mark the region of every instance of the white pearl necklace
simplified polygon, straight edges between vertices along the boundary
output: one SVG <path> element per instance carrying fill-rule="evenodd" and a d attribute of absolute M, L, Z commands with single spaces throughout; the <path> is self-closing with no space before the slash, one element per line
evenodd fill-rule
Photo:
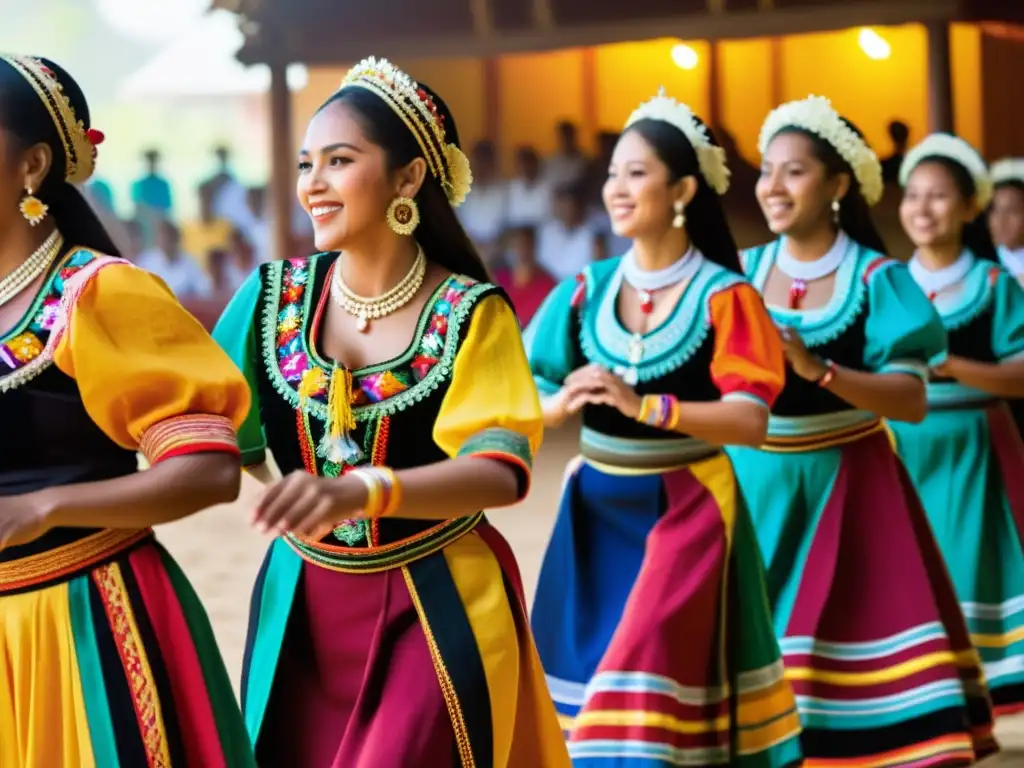
<path fill-rule="evenodd" d="M 691 278 L 699 268 L 700 256 L 699 252 L 691 245 L 682 257 L 663 269 L 652 271 L 643 270 L 637 262 L 635 253 L 632 249 L 626 253 L 622 260 L 623 279 L 637 291 L 654 292 L 682 282 Z"/>
<path fill-rule="evenodd" d="M 48 269 L 59 252 L 63 244 L 63 239 L 59 231 L 55 229 L 39 247 L 35 252 L 34 252 L 12 272 L 0 281 L 0 307 L 4 306 L 18 296 Z"/>
<path fill-rule="evenodd" d="M 330 293 L 332 298 L 346 313 L 357 318 L 357 329 L 362 333 L 368 332 L 371 319 L 378 319 L 392 314 L 409 303 L 423 285 L 426 272 L 426 258 L 422 248 L 418 246 L 418 253 L 408 273 L 395 287 L 379 297 L 367 298 L 354 293 L 343 280 L 338 264 L 335 265 Z"/>

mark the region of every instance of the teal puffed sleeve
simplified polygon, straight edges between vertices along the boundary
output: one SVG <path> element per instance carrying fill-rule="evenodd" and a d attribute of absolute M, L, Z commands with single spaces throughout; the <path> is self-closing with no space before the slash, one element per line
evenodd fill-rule
<path fill-rule="evenodd" d="M 575 277 L 561 282 L 546 298 L 528 326 L 524 334 L 524 343 L 533 377 L 541 397 L 549 396 L 558 392 L 573 366 L 573 314 L 572 299 L 579 283 Z"/>
<path fill-rule="evenodd" d="M 930 301 L 913 279 L 905 265 L 879 256 L 876 261 L 868 265 L 863 278 L 867 283 L 868 314 L 865 327 L 865 345 L 863 361 L 869 370 L 879 373 L 908 373 L 927 380 L 928 369 L 943 362 L 947 355 L 947 335 L 941 318 Z"/>
<path fill-rule="evenodd" d="M 253 466 L 263 463 L 266 458 L 266 439 L 262 424 L 256 368 L 260 363 L 258 338 L 257 315 L 259 301 L 262 291 L 261 270 L 257 269 L 244 282 L 228 304 L 217 323 L 212 337 L 230 357 L 246 378 L 251 392 L 251 405 L 248 415 L 237 431 L 243 466 Z"/>
<path fill-rule="evenodd" d="M 1024 356 L 1024 289 L 1014 277 L 1002 269 L 993 269 L 992 326 L 992 350 L 998 360 L 1003 361 L 1018 359 Z"/>

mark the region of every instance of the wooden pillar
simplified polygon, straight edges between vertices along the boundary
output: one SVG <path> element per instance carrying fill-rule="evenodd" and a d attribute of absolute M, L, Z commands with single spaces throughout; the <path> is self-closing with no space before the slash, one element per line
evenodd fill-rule
<path fill-rule="evenodd" d="M 783 52 L 783 40 L 779 37 L 772 37 L 769 41 L 770 51 L 769 55 L 770 91 L 770 102 L 773 109 L 782 103 L 784 97 L 783 76 L 784 57 Z"/>
<path fill-rule="evenodd" d="M 269 64 L 271 75 L 270 90 L 271 156 L 270 208 L 273 224 L 274 257 L 278 259 L 290 258 L 293 254 L 291 223 L 294 195 L 293 175 L 294 161 L 294 151 L 292 135 L 292 108 L 290 92 L 287 81 L 287 64 L 283 62 L 273 62 Z"/>
<path fill-rule="evenodd" d="M 582 102 L 582 129 L 584 145 L 592 140 L 596 141 L 596 135 L 599 128 L 599 112 L 598 103 L 599 85 L 597 81 L 597 73 L 596 50 L 592 47 L 582 48 L 581 55 Z"/>
<path fill-rule="evenodd" d="M 929 131 L 934 132 L 941 131 L 950 132 L 954 130 L 950 39 L 949 24 L 944 21 L 931 21 L 926 24 L 927 36 Z"/>
<path fill-rule="evenodd" d="M 717 40 L 710 40 L 706 86 L 707 90 L 707 114 L 703 116 L 706 123 L 713 128 L 721 127 L 721 122 L 723 118 L 721 76 L 721 43 Z"/>

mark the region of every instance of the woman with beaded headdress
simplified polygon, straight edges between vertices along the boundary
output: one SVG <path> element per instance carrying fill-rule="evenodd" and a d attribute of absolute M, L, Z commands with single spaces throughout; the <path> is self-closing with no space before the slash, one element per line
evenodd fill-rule
<path fill-rule="evenodd" d="M 248 279 L 226 310 L 214 334 L 248 375 L 255 403 L 240 434 L 244 462 L 263 479 L 268 448 L 286 477 L 269 483 L 253 514 L 258 528 L 277 533 L 255 585 L 242 685 L 243 710 L 260 766 L 363 768 L 379 766 L 567 766 L 569 761 L 528 627 L 520 578 L 510 549 L 480 510 L 513 504 L 526 494 L 544 422 L 513 309 L 504 294 L 493 285 L 453 210 L 468 194 L 472 177 L 451 114 L 438 96 L 384 60 L 370 58 L 356 65 L 310 121 L 299 157 L 298 199 L 312 218 L 320 255 L 265 265 Z"/>
<path fill-rule="evenodd" d="M 235 434 L 249 408 L 249 391 L 241 373 L 159 279 L 121 259 L 104 228 L 76 187 L 92 175 L 102 134 L 91 127 L 84 94 L 67 72 L 46 59 L 0 54 L 0 423 L 0 766 L 256 766 L 240 712 L 204 610 L 180 569 L 154 539 L 152 527 L 236 498 L 239 487 L 239 451 Z M 151 468 L 138 472 L 139 452 Z"/>
<path fill-rule="evenodd" d="M 763 447 L 730 449 L 741 488 L 748 501 L 767 568 L 768 594 L 787 669 L 800 708 L 807 765 L 963 765 L 992 748 L 991 715 L 979 666 L 933 536 L 916 495 L 894 453 L 880 418 L 919 422 L 925 414 L 924 376 L 945 354 L 945 333 L 939 318 L 904 266 L 886 256 L 868 209 L 882 197 L 882 165 L 857 130 L 823 98 L 815 96 L 781 105 L 768 116 L 761 132 L 762 171 L 755 191 L 769 226 L 779 239 L 743 253 L 746 275 L 761 292 L 783 336 L 787 360 L 786 385 L 773 410 Z"/>
<path fill-rule="evenodd" d="M 901 166 L 900 180 L 905 192 L 900 207 L 901 223 L 915 246 L 909 272 L 942 317 L 948 336 L 948 358 L 933 366 L 927 386 L 928 416 L 919 424 L 892 423 L 898 452 L 917 487 L 953 579 L 972 638 L 980 654 L 997 716 L 1024 710 L 1024 475 L 1024 451 L 1004 399 L 1024 397 L 1024 291 L 1011 273 L 1000 268 L 984 214 L 993 194 L 993 182 L 979 153 L 964 140 L 948 134 L 932 134 L 908 152 Z"/>
<path fill-rule="evenodd" d="M 753 531 L 722 444 L 761 444 L 770 408 L 784 381 L 780 339 L 757 293 L 740 277 L 737 251 L 719 197 L 729 186 L 724 153 L 702 122 L 684 105 L 662 93 L 635 110 L 614 150 L 603 194 L 616 234 L 632 239 L 632 248 L 621 257 L 596 263 L 554 289 L 525 333 L 528 354 L 549 427 L 563 424 L 572 414 L 582 414 L 581 459 L 569 468 L 554 532 L 543 562 L 532 619 L 549 686 L 568 736 L 570 754 L 579 765 L 701 765 L 782 766 L 800 763 L 796 706 L 784 674 L 764 595 L 763 571 Z"/>

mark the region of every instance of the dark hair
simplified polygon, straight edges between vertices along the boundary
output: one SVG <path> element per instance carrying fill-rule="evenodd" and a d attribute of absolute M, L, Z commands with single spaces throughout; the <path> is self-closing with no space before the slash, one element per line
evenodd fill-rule
<path fill-rule="evenodd" d="M 561 199 L 567 200 L 582 206 L 586 204 L 587 192 L 586 184 L 581 179 L 557 185 L 553 191 L 553 196 L 556 200 Z"/>
<path fill-rule="evenodd" d="M 658 157 L 668 167 L 670 183 L 675 183 L 688 175 L 697 179 L 697 191 L 686 212 L 688 233 L 695 247 L 708 259 L 741 275 L 743 271 L 739 259 L 738 249 L 728 224 L 720 197 L 707 183 L 700 171 L 698 157 L 692 145 L 681 131 L 668 123 L 659 120 L 643 119 L 631 125 L 626 131 L 636 133 L 648 143 Z M 711 143 L 718 144 L 710 129 L 706 129 Z"/>
<path fill-rule="evenodd" d="M 999 259 L 996 247 L 992 239 L 984 210 L 971 221 L 964 225 L 961 238 L 963 246 L 971 250 L 975 256 L 998 263 Z M 964 200 L 969 200 L 977 194 L 977 187 L 969 170 L 958 162 L 946 156 L 928 155 L 919 160 L 915 168 L 926 163 L 936 164 L 944 168 L 950 175 L 958 192 Z"/>
<path fill-rule="evenodd" d="M 850 176 L 850 187 L 840 202 L 838 227 L 861 246 L 882 254 L 888 254 L 887 247 L 872 218 L 869 205 L 864 197 L 857 179 L 851 167 L 834 146 L 816 134 L 798 126 L 786 126 L 774 135 L 799 134 L 810 140 L 813 154 L 824 165 L 829 178 L 844 172 Z M 863 139 L 863 134 L 853 123 L 845 118 L 840 118 L 846 126 Z"/>
<path fill-rule="evenodd" d="M 489 282 L 491 278 L 483 262 L 462 226 L 439 181 L 429 171 L 415 198 L 421 213 L 421 222 L 414 235 L 428 259 L 440 265 L 453 273 L 466 275 L 478 281 Z M 369 90 L 355 85 L 339 90 L 320 107 L 320 111 L 333 103 L 340 103 L 351 109 L 370 141 L 383 148 L 386 154 L 389 171 L 397 169 L 424 155 L 417 139 L 403 121 L 386 102 Z M 419 86 L 430 95 L 444 123 L 447 143 L 461 146 L 455 122 L 447 105 L 433 90 L 420 82 Z"/>
<path fill-rule="evenodd" d="M 888 126 L 888 132 L 892 140 L 898 144 L 904 144 L 908 141 L 910 132 L 909 127 L 906 123 L 897 119 L 891 121 Z"/>
<path fill-rule="evenodd" d="M 66 153 L 59 131 L 46 105 L 30 83 L 16 69 L 0 60 L 0 125 L 13 139 L 13 151 L 22 152 L 40 143 L 46 143 L 51 149 L 52 162 L 46 177 L 34 195 L 49 207 L 49 212 L 63 236 L 67 247 L 83 247 L 114 256 L 121 256 L 120 252 L 93 209 L 77 188 L 65 181 Z M 65 70 L 47 59 L 38 59 L 55 74 L 74 110 L 76 118 L 88 129 L 91 125 L 89 109 L 83 93 L 78 85 Z"/>
<path fill-rule="evenodd" d="M 994 190 L 1009 189 L 1014 189 L 1023 194 L 1024 194 L 1024 180 L 1016 179 L 1007 179 L 994 185 Z"/>

